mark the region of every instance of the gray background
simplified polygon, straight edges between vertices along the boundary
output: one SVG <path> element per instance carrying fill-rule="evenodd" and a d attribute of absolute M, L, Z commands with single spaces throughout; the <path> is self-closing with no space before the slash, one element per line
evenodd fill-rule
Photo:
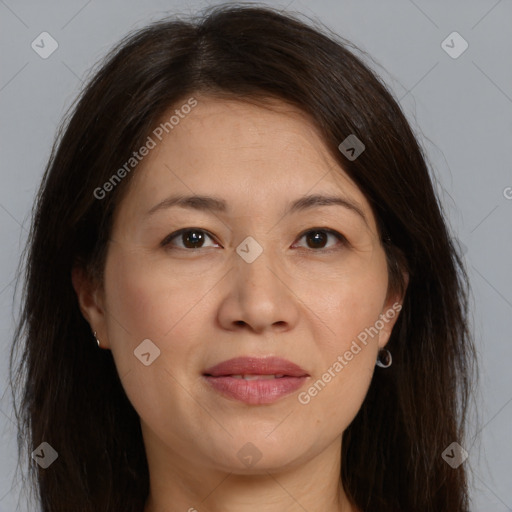
<path fill-rule="evenodd" d="M 512 173 L 511 169 L 512 95 L 512 4 L 510 0 L 436 1 L 389 0 L 383 1 L 286 0 L 267 4 L 313 16 L 369 53 L 376 62 L 370 63 L 394 92 L 426 152 L 454 236 L 462 245 L 473 288 L 472 323 L 480 357 L 481 389 L 477 404 L 481 426 L 472 419 L 466 448 L 474 475 L 472 512 L 512 512 L 512 381 L 510 367 L 512 360 L 512 269 Z M 2 241 L 0 256 L 0 391 L 0 512 L 14 511 L 20 494 L 19 482 L 13 478 L 16 465 L 16 438 L 10 393 L 7 389 L 8 352 L 13 330 L 13 279 L 30 221 L 30 210 L 61 117 L 77 94 L 88 70 L 110 47 L 129 31 L 167 14 L 195 12 L 207 2 L 170 0 L 126 1 L 116 0 L 28 1 L 0 0 L 0 38 L 2 47 L 0 86 L 1 136 L 0 225 Z M 30 45 L 43 30 L 50 33 L 60 46 L 48 59 L 42 59 Z M 444 51 L 440 44 L 455 30 L 469 43 L 468 49 L 455 60 Z M 27 507 L 22 500 L 22 510 L 37 510 L 33 504 Z"/>

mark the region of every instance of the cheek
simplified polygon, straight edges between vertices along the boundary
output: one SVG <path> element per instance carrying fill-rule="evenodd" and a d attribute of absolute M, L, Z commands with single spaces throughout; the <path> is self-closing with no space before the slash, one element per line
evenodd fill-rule
<path fill-rule="evenodd" d="M 300 402 L 305 409 L 307 415 L 319 426 L 323 424 L 330 436 L 337 436 L 346 430 L 359 411 L 367 393 L 372 379 L 375 366 L 373 358 L 368 358 L 369 350 L 356 355 L 338 374 L 332 366 L 330 371 L 325 372 L 302 394 Z"/>
<path fill-rule="evenodd" d="M 379 260 L 374 260 L 374 265 L 365 267 L 364 272 L 344 275 L 342 279 L 326 281 L 321 289 L 312 287 L 307 288 L 304 292 L 304 296 L 309 300 L 308 304 L 318 317 L 318 325 L 324 334 L 319 339 L 323 342 L 322 353 L 328 358 L 323 361 L 327 366 L 339 355 L 350 349 L 353 340 L 358 339 L 364 343 L 366 337 L 367 345 L 376 344 L 378 337 L 375 332 L 375 324 L 379 319 L 386 296 L 388 280 L 386 264 Z"/>
<path fill-rule="evenodd" d="M 387 289 L 387 269 L 384 261 L 379 260 L 373 265 L 367 267 L 365 272 L 359 275 L 351 275 L 326 287 L 311 306 L 320 318 L 318 325 L 324 335 L 316 337 L 317 343 L 318 359 L 323 362 L 317 368 L 309 386 L 299 398 L 299 403 L 308 408 L 308 412 L 317 424 L 326 422 L 337 432 L 342 432 L 351 422 L 359 410 L 368 390 L 374 372 L 377 353 L 378 331 L 375 325 L 382 311 Z M 310 290 L 309 297 L 316 297 Z"/>
<path fill-rule="evenodd" d="M 377 336 L 371 338 L 367 333 L 378 317 L 377 308 L 365 307 L 363 302 L 357 302 L 353 296 L 353 306 L 361 306 L 360 310 L 347 309 L 347 313 L 340 313 L 337 317 L 338 324 L 337 335 L 319 339 L 317 349 L 322 363 L 316 366 L 315 373 L 311 375 L 309 386 L 297 396 L 298 400 L 305 409 L 311 421 L 319 427 L 322 423 L 330 436 L 340 435 L 349 425 L 357 414 L 366 395 L 374 373 L 377 350 Z"/>
<path fill-rule="evenodd" d="M 150 257 L 142 251 L 128 251 L 114 248 L 109 256 L 105 271 L 105 283 L 108 335 L 116 367 L 126 393 L 139 415 L 152 425 L 179 425 L 179 415 L 173 414 L 169 404 L 173 404 L 174 410 L 190 410 L 191 415 L 198 415 L 197 411 L 190 407 L 190 398 L 180 383 L 185 383 L 196 370 L 193 365 L 197 358 L 198 347 L 193 340 L 200 340 L 203 327 L 197 318 L 206 315 L 207 301 L 199 300 L 212 285 L 204 284 L 205 290 L 201 292 L 203 284 L 198 280 L 195 288 L 174 273 L 170 273 L 161 265 L 153 265 Z M 134 351 L 148 338 L 158 349 L 158 356 L 147 367 L 134 355 Z M 149 344 L 150 360 L 153 356 L 153 346 Z"/>
<path fill-rule="evenodd" d="M 208 279 L 191 279 L 178 275 L 163 265 L 157 264 L 142 251 L 128 251 L 114 248 L 107 261 L 105 276 L 105 283 L 108 335 L 115 361 L 121 376 L 132 370 L 138 373 L 146 369 L 133 354 L 144 340 L 149 339 L 160 352 L 154 349 L 158 356 L 155 367 L 165 365 L 173 375 L 183 374 L 189 370 L 188 366 L 196 359 L 192 356 L 197 349 L 193 340 L 201 340 L 201 323 L 198 318 L 207 316 L 208 300 L 200 300 L 213 285 Z"/>
<path fill-rule="evenodd" d="M 187 314 L 200 300 L 202 288 L 207 288 L 205 281 L 196 277 L 193 282 L 185 280 L 168 265 L 164 265 L 150 257 L 142 250 L 132 250 L 112 249 L 106 269 L 106 287 L 107 305 L 112 317 L 131 335 L 138 337 L 153 337 L 160 340 L 173 333 L 187 322 L 182 322 Z"/>

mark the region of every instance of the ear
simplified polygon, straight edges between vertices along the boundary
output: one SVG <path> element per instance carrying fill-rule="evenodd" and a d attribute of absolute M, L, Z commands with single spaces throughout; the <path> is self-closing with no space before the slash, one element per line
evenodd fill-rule
<path fill-rule="evenodd" d="M 101 348 L 109 348 L 106 325 L 106 318 L 104 306 L 104 299 L 102 287 L 88 275 L 83 267 L 75 266 L 72 270 L 72 284 L 78 299 L 79 306 L 83 316 L 89 323 L 93 332 L 96 331 L 96 336 L 101 342 Z"/>
<path fill-rule="evenodd" d="M 392 332 L 392 330 L 398 318 L 409 282 L 409 274 L 406 272 L 402 272 L 404 284 L 403 293 L 388 294 L 379 319 L 384 324 L 382 328 L 379 332 L 379 338 L 378 345 L 379 349 L 384 348 L 388 342 Z"/>

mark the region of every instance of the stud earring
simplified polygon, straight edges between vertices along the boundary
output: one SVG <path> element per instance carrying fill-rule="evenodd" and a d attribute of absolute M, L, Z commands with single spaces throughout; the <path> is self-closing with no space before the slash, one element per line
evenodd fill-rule
<path fill-rule="evenodd" d="M 96 336 L 96 332 L 95 330 L 93 334 L 95 338 L 98 345 L 99 348 L 100 346 L 100 342 L 98 338 Z"/>

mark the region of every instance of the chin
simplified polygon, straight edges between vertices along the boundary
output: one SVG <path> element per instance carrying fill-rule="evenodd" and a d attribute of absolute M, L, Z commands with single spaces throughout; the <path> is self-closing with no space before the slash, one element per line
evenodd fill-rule
<path fill-rule="evenodd" d="M 271 472 L 291 468 L 306 461 L 305 450 L 297 451 L 298 446 L 304 447 L 303 443 L 291 443 L 289 447 L 282 438 L 274 439 L 265 438 L 265 433 L 252 436 L 236 436 L 227 443 L 225 441 L 215 450 L 208 450 L 208 456 L 219 469 L 233 473 L 243 475 L 258 474 L 264 472 Z"/>

